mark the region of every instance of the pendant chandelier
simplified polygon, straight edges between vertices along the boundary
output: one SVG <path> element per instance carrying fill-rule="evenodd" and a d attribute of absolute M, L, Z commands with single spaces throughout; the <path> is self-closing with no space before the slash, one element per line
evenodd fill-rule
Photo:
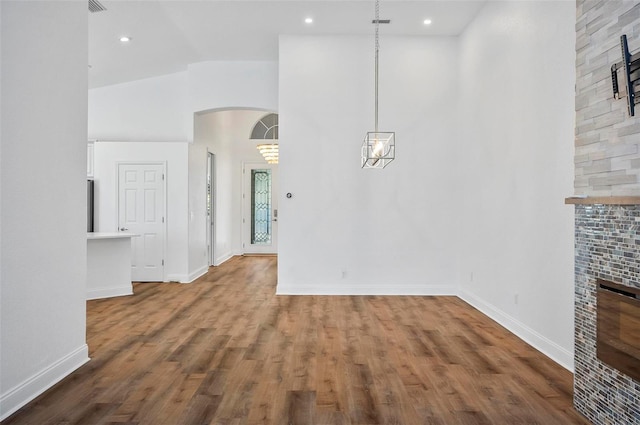
<path fill-rule="evenodd" d="M 385 168 L 395 157 L 395 132 L 380 132 L 378 126 L 378 99 L 379 63 L 379 26 L 380 22 L 379 11 L 379 0 L 375 0 L 375 66 L 374 70 L 375 78 L 375 126 L 373 132 L 367 132 L 362 145 L 361 152 L 361 164 L 362 168 Z"/>
<path fill-rule="evenodd" d="M 278 164 L 279 152 L 279 148 L 277 143 L 273 143 L 269 144 L 261 144 L 257 146 L 257 148 L 264 158 L 269 164 Z"/>

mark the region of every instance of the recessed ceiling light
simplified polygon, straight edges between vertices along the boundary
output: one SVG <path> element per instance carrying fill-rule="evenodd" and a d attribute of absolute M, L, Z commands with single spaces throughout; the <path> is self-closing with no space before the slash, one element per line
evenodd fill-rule
<path fill-rule="evenodd" d="M 122 36 L 121 38 L 120 36 L 120 41 L 124 43 L 131 41 L 131 37 L 126 36 Z"/>
<path fill-rule="evenodd" d="M 308 24 L 309 24 L 313 23 L 313 19 L 309 17 L 305 19 L 304 22 Z"/>
<path fill-rule="evenodd" d="M 424 25 L 430 25 L 432 22 L 432 20 L 430 19 L 426 19 L 423 21 Z"/>

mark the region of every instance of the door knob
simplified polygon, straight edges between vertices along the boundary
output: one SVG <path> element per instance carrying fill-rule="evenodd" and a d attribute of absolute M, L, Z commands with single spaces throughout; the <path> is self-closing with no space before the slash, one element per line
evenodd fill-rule
<path fill-rule="evenodd" d="M 122 227 L 118 230 L 123 231 L 129 230 L 127 229 L 129 228 Z"/>

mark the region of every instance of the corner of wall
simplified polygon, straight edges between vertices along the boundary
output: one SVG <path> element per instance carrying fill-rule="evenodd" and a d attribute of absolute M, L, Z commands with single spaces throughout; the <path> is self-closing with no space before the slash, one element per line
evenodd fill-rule
<path fill-rule="evenodd" d="M 458 293 L 458 297 L 504 327 L 537 350 L 541 352 L 563 367 L 571 372 L 574 372 L 574 353 L 565 349 L 541 334 L 495 306 L 482 299 L 474 294 L 463 289 Z"/>
<path fill-rule="evenodd" d="M 229 260 L 236 255 L 242 255 L 241 253 L 237 253 L 235 254 L 229 251 L 221 255 L 216 257 L 214 266 L 219 266 Z"/>
<path fill-rule="evenodd" d="M 208 266 L 204 266 L 190 273 L 188 277 L 187 278 L 187 282 L 182 282 L 185 283 L 192 283 L 197 279 L 205 275 L 208 271 L 209 267 Z"/>

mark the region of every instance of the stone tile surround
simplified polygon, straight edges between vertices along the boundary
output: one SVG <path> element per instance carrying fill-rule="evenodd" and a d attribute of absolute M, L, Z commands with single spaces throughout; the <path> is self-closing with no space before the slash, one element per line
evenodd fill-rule
<path fill-rule="evenodd" d="M 595 424 L 628 425 L 640 425 L 640 383 L 599 360 L 596 353 L 596 279 L 600 278 L 631 287 L 640 288 L 640 205 L 575 205 L 575 244 L 576 248 L 575 267 L 575 354 L 574 399 L 575 408 Z"/>
<path fill-rule="evenodd" d="M 613 100 L 610 69 L 612 64 L 621 61 L 620 36 L 626 33 L 632 55 L 640 50 L 640 0 L 576 0 L 576 119 L 575 142 L 575 193 L 593 196 L 640 196 L 640 106 L 634 118 L 627 115 L 626 99 Z"/>
<path fill-rule="evenodd" d="M 640 106 L 636 110 L 636 116 L 628 117 L 626 99 L 613 99 L 610 68 L 613 64 L 621 61 L 620 36 L 626 33 L 631 54 L 640 52 L 640 0 L 576 0 L 576 74 L 575 182 L 575 193 L 592 197 L 640 197 Z M 595 424 L 640 425 L 640 383 L 597 359 L 596 346 L 597 301 L 596 278 L 605 279 L 625 286 L 640 287 L 640 202 L 635 205 L 616 205 L 612 202 L 575 205 L 575 362 L 574 397 L 575 407 Z M 619 83 L 624 84 L 623 76 L 619 73 Z"/>

